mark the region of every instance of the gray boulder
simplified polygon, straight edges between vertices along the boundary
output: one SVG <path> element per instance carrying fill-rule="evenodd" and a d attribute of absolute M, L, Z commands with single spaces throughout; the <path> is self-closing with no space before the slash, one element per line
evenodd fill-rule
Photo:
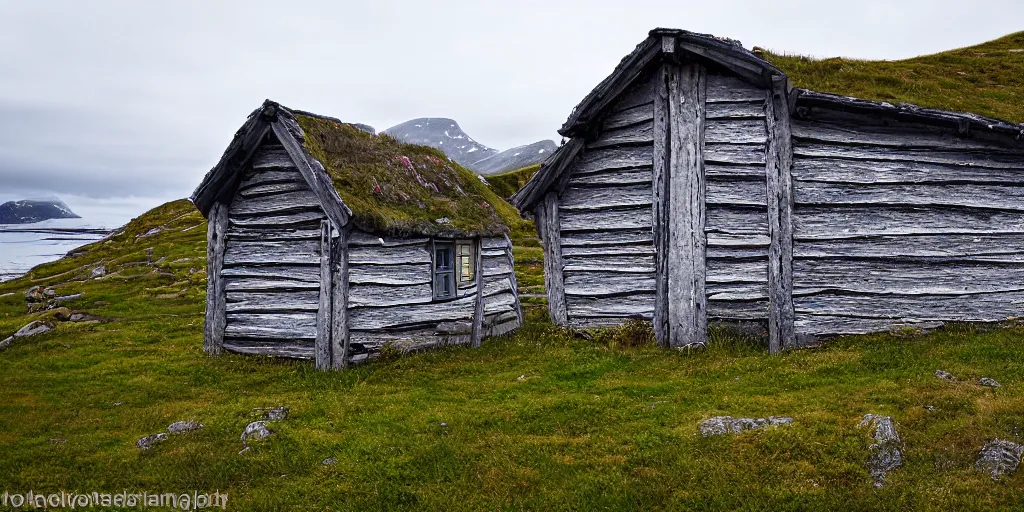
<path fill-rule="evenodd" d="M 990 387 L 1002 387 L 1000 383 L 994 379 L 989 377 L 983 377 L 978 380 L 978 383 L 983 386 Z"/>
<path fill-rule="evenodd" d="M 1024 453 L 1024 445 L 996 438 L 986 443 L 979 454 L 979 458 L 976 464 L 976 468 L 990 474 L 993 479 L 998 479 L 1015 471 L 1019 465 L 1021 458 Z"/>
<path fill-rule="evenodd" d="M 262 416 L 262 419 L 268 421 L 276 421 L 283 420 L 287 418 L 289 414 L 289 408 L 285 406 L 280 406 L 272 408 L 265 409 Z"/>
<path fill-rule="evenodd" d="M 143 437 L 137 441 L 136 445 L 138 449 L 143 451 L 148 450 L 160 443 L 166 441 L 168 437 L 168 433 L 158 433 Z"/>
<path fill-rule="evenodd" d="M 943 370 L 936 370 L 935 376 L 942 379 L 950 381 L 956 381 L 958 380 L 955 376 L 948 372 Z"/>
<path fill-rule="evenodd" d="M 781 425 L 790 426 L 794 420 L 790 417 L 777 417 L 771 416 L 768 418 L 734 418 L 730 416 L 716 416 L 703 421 L 699 426 L 699 430 L 702 436 L 706 437 L 731 433 L 739 433 L 744 431 L 762 428 L 766 426 Z"/>
<path fill-rule="evenodd" d="M 903 465 L 902 443 L 891 417 L 867 414 L 857 427 L 873 428 L 872 438 L 876 441 L 869 447 L 870 454 L 867 466 L 876 487 L 882 487 L 887 473 Z"/>
<path fill-rule="evenodd" d="M 255 421 L 248 424 L 241 436 L 241 440 L 247 448 L 249 440 L 258 440 L 266 438 L 273 434 L 273 433 L 267 426 L 265 421 Z"/>
<path fill-rule="evenodd" d="M 101 265 L 92 269 L 90 273 L 92 278 L 99 278 L 103 277 L 107 274 L 107 270 L 105 266 Z"/>
<path fill-rule="evenodd" d="M 204 425 L 192 419 L 185 421 L 180 421 L 170 424 L 167 429 L 169 434 L 182 434 L 198 430 L 204 428 Z"/>

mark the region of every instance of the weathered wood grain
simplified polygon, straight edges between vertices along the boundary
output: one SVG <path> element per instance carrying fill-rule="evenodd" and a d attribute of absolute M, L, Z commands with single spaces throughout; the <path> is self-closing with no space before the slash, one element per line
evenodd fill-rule
<path fill-rule="evenodd" d="M 616 187 L 591 188 L 587 187 L 568 187 L 562 195 L 559 207 L 561 213 L 573 211 L 598 211 L 610 208 L 633 207 L 649 207 L 652 203 L 652 192 L 649 184 L 641 185 L 627 185 Z"/>
<path fill-rule="evenodd" d="M 560 212 L 559 219 L 559 225 L 562 232 L 596 231 L 619 230 L 652 229 L 652 214 L 650 206 L 630 209 L 594 211 L 572 211 Z"/>
<path fill-rule="evenodd" d="M 731 76 L 709 74 L 707 77 L 707 96 L 706 100 L 708 103 L 727 102 L 764 102 L 766 94 L 764 90 L 756 87 L 738 78 Z"/>
<path fill-rule="evenodd" d="M 261 215 L 249 217 L 231 217 L 230 222 L 231 226 L 245 228 L 262 228 L 279 229 L 283 228 L 300 229 L 300 228 L 311 229 L 319 225 L 319 221 L 326 217 L 323 212 L 315 211 L 306 211 L 304 212 L 276 215 Z"/>
<path fill-rule="evenodd" d="M 346 226 L 352 212 L 343 202 L 321 163 L 308 154 L 301 141 L 303 130 L 291 116 L 279 116 L 277 122 L 271 124 L 271 128 L 295 164 L 304 179 L 316 196 L 320 205 L 327 217 L 331 219 L 336 226 Z"/>
<path fill-rule="evenodd" d="M 902 149 L 935 149 L 944 151 L 957 150 L 979 153 L 988 152 L 1010 154 L 1015 154 L 1024 160 L 1024 148 L 1013 149 L 981 140 L 959 137 L 953 130 L 939 131 L 920 128 L 914 129 L 907 125 L 887 127 L 863 123 L 847 124 L 808 121 L 797 119 L 792 123 L 793 138 L 801 143 L 820 143 L 838 145 L 867 146 Z"/>
<path fill-rule="evenodd" d="M 538 230 L 543 242 L 544 254 L 544 274 L 545 286 L 547 293 L 549 314 L 551 321 L 557 325 L 564 325 L 567 319 L 566 312 L 566 301 L 564 291 L 564 278 L 562 258 L 562 246 L 560 226 L 565 225 L 565 214 L 560 212 L 558 206 L 558 196 L 550 191 L 545 197 L 543 204 L 538 207 L 535 213 Z"/>
<path fill-rule="evenodd" d="M 204 319 L 204 352 L 211 355 L 216 355 L 222 353 L 226 320 L 225 283 L 221 273 L 223 269 L 226 241 L 225 233 L 228 226 L 228 207 L 220 203 L 214 203 L 209 212 L 209 217 L 207 239 L 207 284 L 206 313 Z"/>
<path fill-rule="evenodd" d="M 484 252 L 497 249 L 485 249 L 483 245 L 483 241 L 479 239 L 475 241 L 475 252 L 477 256 L 474 260 L 474 274 L 476 289 L 478 291 L 475 306 L 472 326 L 471 341 L 472 348 L 479 348 L 485 335 L 484 328 L 485 305 L 484 300 L 486 294 L 489 290 L 485 289 L 485 281 L 482 264 Z M 489 280 L 490 283 L 496 280 Z"/>
<path fill-rule="evenodd" d="M 766 281 L 756 282 L 733 282 L 717 283 L 709 281 L 707 285 L 707 292 L 708 300 L 725 301 L 745 301 L 758 300 L 767 302 L 768 298 L 768 286 Z"/>
<path fill-rule="evenodd" d="M 797 259 L 794 263 L 794 293 L 803 295 L 828 290 L 862 293 L 919 295 L 923 294 L 942 295 L 958 295 L 1007 290 L 1024 290 L 1024 263 L 1009 263 L 961 260 L 957 262 L 921 260 L 896 261 L 892 260 Z"/>
<path fill-rule="evenodd" d="M 587 173 L 617 169 L 624 169 L 651 166 L 653 159 L 651 146 L 633 146 L 631 147 L 618 147 L 589 150 L 582 153 L 572 165 L 570 172 L 577 173 Z"/>
<path fill-rule="evenodd" d="M 705 130 L 705 143 L 752 144 L 765 144 L 768 137 L 764 120 L 750 120 L 718 119 L 706 121 Z"/>
<path fill-rule="evenodd" d="M 291 281 L 297 281 L 318 284 L 320 279 L 319 267 L 309 265 L 275 265 L 273 266 L 244 266 L 224 268 L 221 272 L 222 277 L 238 280 L 245 278 L 254 278 L 258 280 L 268 280 L 281 279 Z"/>
<path fill-rule="evenodd" d="M 228 293 L 239 292 L 284 292 L 310 290 L 318 290 L 320 285 L 319 281 L 313 282 L 276 278 L 224 278 L 224 288 Z"/>
<path fill-rule="evenodd" d="M 507 275 L 509 276 L 498 277 L 482 278 L 482 282 L 483 296 L 486 297 L 509 291 L 515 291 L 515 288 L 512 283 L 513 275 Z"/>
<path fill-rule="evenodd" d="M 783 349 L 795 346 L 796 338 L 794 327 L 795 312 L 792 300 L 794 283 L 793 255 L 794 233 L 792 217 L 796 195 L 790 170 L 793 164 L 788 89 L 786 78 L 773 79 L 773 89 L 768 92 L 765 104 L 766 123 L 768 135 L 766 162 L 768 219 L 768 232 L 770 240 L 767 281 L 769 296 L 769 353 L 776 353 Z"/>
<path fill-rule="evenodd" d="M 238 195 L 242 198 L 248 199 L 266 196 L 272 196 L 287 193 L 299 192 L 308 190 L 308 186 L 301 182 L 297 181 L 292 182 L 278 183 L 264 183 L 245 188 L 239 188 Z"/>
<path fill-rule="evenodd" d="M 711 143 L 705 145 L 703 155 L 706 164 L 727 164 L 750 165 L 764 165 L 766 149 L 764 145 L 756 144 L 748 144 Z"/>
<path fill-rule="evenodd" d="M 610 130 L 648 122 L 653 118 L 653 105 L 650 103 L 645 103 L 637 106 L 611 113 L 604 118 L 602 122 L 602 130 Z"/>
<path fill-rule="evenodd" d="M 348 301 L 349 307 L 373 306 L 379 307 L 409 304 L 419 304 L 433 302 L 433 288 L 430 282 L 425 283 L 406 286 L 360 285 L 351 284 L 349 288 Z"/>
<path fill-rule="evenodd" d="M 227 239 L 237 241 L 290 241 L 307 240 L 314 241 L 319 239 L 319 231 L 311 229 L 261 229 L 245 228 L 234 226 L 230 226 L 227 231 Z"/>
<path fill-rule="evenodd" d="M 252 168 L 256 170 L 275 169 L 294 169 L 295 176 L 299 176 L 295 164 L 285 149 L 281 146 L 274 146 L 264 145 L 253 155 L 252 164 Z"/>
<path fill-rule="evenodd" d="M 653 245 L 649 243 L 638 243 L 638 244 L 615 246 L 571 246 L 563 247 L 563 258 L 574 257 L 617 256 L 652 256 L 656 253 Z"/>
<path fill-rule="evenodd" d="M 332 242 L 331 236 L 332 232 L 331 222 L 325 219 L 321 222 L 320 259 L 320 276 L 316 325 L 316 337 L 314 345 L 315 359 L 315 367 L 319 370 L 328 370 L 331 366 L 331 327 L 333 323 L 331 316 L 333 312 L 332 305 L 333 275 L 331 262 L 332 258 L 331 250 Z"/>
<path fill-rule="evenodd" d="M 316 337 L 316 313 L 296 313 L 284 314 L 280 313 L 266 314 L 254 314 L 242 313 L 228 314 L 225 332 L 226 337 L 286 340 L 308 340 L 312 342 Z"/>
<path fill-rule="evenodd" d="M 652 80 L 648 79 L 638 79 L 615 101 L 609 110 L 612 113 L 625 111 L 636 107 L 649 104 L 653 102 L 654 92 L 654 84 Z"/>
<path fill-rule="evenodd" d="M 481 248 L 484 250 L 489 250 L 498 249 L 506 251 L 510 250 L 511 244 L 506 237 L 483 237 L 481 240 Z"/>
<path fill-rule="evenodd" d="M 708 316 L 713 319 L 718 320 L 763 320 L 768 318 L 768 300 L 738 300 L 734 301 L 716 300 L 708 300 Z"/>
<path fill-rule="evenodd" d="M 723 182 L 742 181 L 756 181 L 764 185 L 766 178 L 764 165 L 726 165 L 710 163 L 706 163 L 705 168 L 706 177 L 710 180 L 712 179 Z"/>
<path fill-rule="evenodd" d="M 259 171 L 255 170 L 247 171 L 244 176 L 239 185 L 239 190 L 247 190 L 252 187 L 275 184 L 288 184 L 295 185 L 303 189 L 308 187 L 302 177 L 295 168 L 288 170 L 269 170 Z"/>
<path fill-rule="evenodd" d="M 431 257 L 426 245 L 418 245 L 388 246 L 349 246 L 349 264 L 354 265 L 394 265 L 427 264 L 431 263 Z"/>
<path fill-rule="evenodd" d="M 910 237 L 899 235 L 870 236 L 832 240 L 796 240 L 794 247 L 794 256 L 798 258 L 873 258 L 884 259 L 907 258 L 936 258 L 1017 261 L 1024 261 L 1024 236 L 1015 233 L 998 235 L 923 235 Z"/>
<path fill-rule="evenodd" d="M 668 337 L 670 346 L 677 347 L 693 343 L 705 343 L 707 339 L 707 318 L 705 250 L 706 239 L 705 232 L 706 214 L 704 163 L 705 109 L 707 82 L 704 68 L 695 62 L 674 69 L 668 76 L 669 119 L 668 214 L 669 223 L 667 247 L 668 255 Z"/>
<path fill-rule="evenodd" d="M 734 119 L 762 119 L 765 117 L 764 110 L 764 99 L 762 93 L 762 98 L 757 100 L 725 103 L 721 102 L 713 102 L 709 101 L 706 106 L 706 119 L 711 120 Z"/>
<path fill-rule="evenodd" d="M 299 212 L 310 211 L 317 212 L 321 209 L 316 197 L 312 191 L 306 190 L 297 191 L 247 197 L 240 195 L 232 202 L 230 209 L 230 216 L 276 215 L 287 212 Z"/>
<path fill-rule="evenodd" d="M 986 168 L 1024 170 L 1024 163 L 1019 156 L 993 153 L 973 153 L 965 151 L 945 151 L 934 149 L 921 149 L 893 148 L 873 146 L 847 146 L 806 142 L 793 144 L 794 155 L 802 157 L 842 158 L 852 160 L 915 162 L 957 165 L 965 167 L 980 166 Z"/>
<path fill-rule="evenodd" d="M 719 205 L 708 205 L 707 212 L 706 230 L 708 233 L 759 236 L 764 236 L 768 231 L 768 222 L 767 207 L 761 208 L 739 207 Z"/>
<path fill-rule="evenodd" d="M 822 294 L 804 297 L 793 297 L 797 314 L 806 313 L 863 317 L 868 318 L 890 318 L 902 321 L 997 321 L 1012 317 L 1024 316 L 1024 291 L 1011 291 L 1000 293 L 988 293 L 972 295 L 874 295 Z"/>
<path fill-rule="evenodd" d="M 769 249 L 769 244 L 760 245 L 738 246 L 728 246 L 714 247 L 709 244 L 706 255 L 708 260 L 722 260 L 726 261 L 759 259 L 767 261 Z"/>
<path fill-rule="evenodd" d="M 405 246 L 425 246 L 430 241 L 429 238 L 423 237 L 400 238 L 383 236 L 376 234 L 353 230 L 348 239 L 348 245 L 350 248 L 359 247 L 383 247 L 387 248 Z"/>
<path fill-rule="evenodd" d="M 582 272 L 567 272 L 565 276 L 565 293 L 567 297 L 573 296 L 590 297 L 604 297 L 626 295 L 636 293 L 654 293 L 654 273 L 639 273 L 627 274 L 616 272 L 600 272 L 596 271 Z"/>
<path fill-rule="evenodd" d="M 940 206 L 958 206 L 985 209 L 998 209 L 1024 212 L 1024 181 L 1019 185 L 985 184 L 840 184 L 813 182 L 799 182 L 795 189 L 795 199 L 798 204 L 873 205 Z"/>
<path fill-rule="evenodd" d="M 331 339 L 331 366 L 336 369 L 347 367 L 349 347 L 350 343 L 349 337 L 348 314 L 349 288 L 348 242 L 351 232 L 347 229 L 339 229 L 337 238 L 333 240 L 332 253 L 332 270 L 334 274 L 332 282 L 332 316 Z"/>
<path fill-rule="evenodd" d="M 860 317 L 796 313 L 795 328 L 798 335 L 814 338 L 820 336 L 832 336 L 848 334 L 860 334 L 880 332 L 910 328 L 932 328 L 942 325 L 942 321 L 918 321 L 898 319 L 858 318 Z"/>
<path fill-rule="evenodd" d="M 283 340 L 279 341 L 267 341 L 230 338 L 224 342 L 224 349 L 230 352 L 247 355 L 261 355 L 282 358 L 309 360 L 314 358 L 314 350 L 313 343 L 307 341 L 301 342 Z"/>
<path fill-rule="evenodd" d="M 650 167 L 632 169 L 620 169 L 584 174 L 576 174 L 569 180 L 569 187 L 595 186 L 647 185 L 649 187 L 652 182 L 652 171 Z"/>
<path fill-rule="evenodd" d="M 795 238 L 800 240 L 819 239 L 834 239 L 874 235 L 991 234 L 1024 233 L 1024 214 L 989 210 L 963 209 L 926 207 L 862 206 L 835 207 L 799 206 L 794 211 Z"/>
<path fill-rule="evenodd" d="M 737 282 L 752 283 L 768 283 L 768 260 L 735 261 L 709 260 L 707 268 L 707 283 L 733 283 Z"/>
<path fill-rule="evenodd" d="M 358 330 L 387 329 L 410 326 L 420 326 L 432 323 L 460 321 L 472 321 L 474 315 L 476 300 L 476 293 L 455 300 L 423 304 L 373 308 L 367 307 L 349 308 L 349 314 L 350 330 Z"/>
<path fill-rule="evenodd" d="M 706 198 L 708 205 L 761 206 L 767 206 L 766 185 L 764 181 L 726 181 L 708 178 L 706 186 L 707 187 Z"/>
<path fill-rule="evenodd" d="M 642 273 L 655 273 L 655 255 L 641 255 L 577 256 L 563 256 L 565 272 L 581 272 L 602 271 L 631 274 Z"/>
<path fill-rule="evenodd" d="M 482 270 L 484 277 L 497 276 L 503 276 L 512 272 L 513 268 L 507 257 L 485 257 L 481 258 L 482 262 Z"/>
<path fill-rule="evenodd" d="M 599 297 L 567 296 L 567 309 L 569 317 L 576 321 L 585 318 L 601 318 L 601 317 L 621 319 L 636 315 L 648 319 L 652 318 L 654 307 L 654 293 L 642 293 L 628 296 Z"/>
<path fill-rule="evenodd" d="M 633 146 L 650 144 L 653 140 L 653 123 L 649 121 L 642 123 L 619 128 L 607 129 L 603 130 L 595 140 L 588 142 L 586 148 L 588 151 L 602 148 L 622 146 Z"/>
<path fill-rule="evenodd" d="M 562 248 L 575 247 L 606 247 L 625 246 L 637 244 L 653 244 L 653 235 L 651 229 L 638 228 L 640 229 L 590 232 L 575 232 L 562 234 Z"/>
<path fill-rule="evenodd" d="M 279 292 L 226 292 L 226 313 L 266 313 L 317 312 L 319 305 L 319 291 L 310 290 Z"/>
<path fill-rule="evenodd" d="M 767 232 L 751 234 L 743 233 L 739 234 L 723 233 L 708 233 L 708 240 L 707 244 L 709 248 L 719 247 L 724 248 L 766 248 L 771 244 Z"/>
<path fill-rule="evenodd" d="M 991 168 L 980 166 L 965 167 L 956 165 L 902 161 L 886 161 L 852 160 L 840 158 L 816 157 L 812 158 L 795 158 L 793 165 L 793 179 L 801 181 L 814 181 L 831 183 L 876 184 L 888 183 L 893 184 L 920 183 L 947 184 L 995 184 L 1018 185 L 1024 180 L 1024 170 Z"/>
<path fill-rule="evenodd" d="M 480 303 L 484 305 L 481 315 L 486 314 L 495 314 L 514 311 L 516 304 L 516 298 L 514 293 L 508 291 L 499 294 L 484 298 L 484 300 Z"/>
<path fill-rule="evenodd" d="M 306 240 L 294 241 L 257 242 L 228 240 L 224 256 L 224 266 L 287 264 L 302 264 L 315 265 L 320 263 L 320 246 L 319 241 Z"/>
<path fill-rule="evenodd" d="M 356 265 L 349 263 L 349 285 L 368 284 L 403 286 L 420 284 L 424 283 L 428 284 L 432 283 L 431 265 L 427 264 L 393 265 L 388 266 L 374 265 Z"/>

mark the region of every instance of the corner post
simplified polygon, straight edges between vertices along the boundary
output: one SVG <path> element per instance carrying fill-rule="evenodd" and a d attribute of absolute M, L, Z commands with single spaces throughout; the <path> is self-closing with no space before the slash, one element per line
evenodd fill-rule
<path fill-rule="evenodd" d="M 559 326 L 568 324 L 565 293 L 558 207 L 558 194 L 552 191 L 545 196 L 543 204 L 538 206 L 536 220 L 543 239 L 544 251 L 544 270 L 545 284 L 547 293 L 549 314 L 552 322 Z"/>
<path fill-rule="evenodd" d="M 476 300 L 472 330 L 471 341 L 471 347 L 476 348 L 480 347 L 483 337 L 484 306 L 483 271 L 482 261 L 483 257 L 483 242 L 481 237 L 477 237 L 475 245 L 475 259 L 474 272 L 476 291 Z"/>
<path fill-rule="evenodd" d="M 329 220 L 322 220 L 320 227 L 320 273 L 319 302 L 316 323 L 316 334 L 314 351 L 315 357 L 315 367 L 319 370 L 328 370 L 331 366 L 331 346 L 332 308 L 332 264 L 331 224 Z"/>
<path fill-rule="evenodd" d="M 670 220 L 668 216 L 669 192 L 667 186 L 669 182 L 668 175 L 670 141 L 668 93 L 668 75 L 672 67 L 666 63 L 656 74 L 657 81 L 654 99 L 654 117 L 653 176 L 652 180 L 653 196 L 652 206 L 653 236 L 655 255 L 655 308 L 653 314 L 653 327 L 657 343 L 663 347 L 669 347 L 668 250 L 668 237 Z M 675 39 L 666 35 L 665 39 L 671 39 L 671 45 L 664 43 L 674 49 Z"/>
<path fill-rule="evenodd" d="M 781 349 L 795 347 L 795 314 L 793 300 L 793 227 L 792 223 L 793 193 L 791 172 L 792 158 L 792 146 L 789 104 L 785 76 L 772 76 L 772 89 L 767 94 L 765 109 L 768 137 L 766 162 L 769 238 L 770 236 L 768 279 L 769 309 L 769 353 L 778 353 Z"/>
<path fill-rule="evenodd" d="M 348 266 L 348 249 L 347 245 L 348 233 L 347 229 L 340 228 L 337 235 L 332 244 L 332 272 L 334 276 L 332 282 L 332 317 L 331 340 L 331 367 L 336 369 L 341 368 L 346 368 L 348 364 L 348 350 L 350 338 L 349 333 L 347 304 L 349 279 Z"/>
<path fill-rule="evenodd" d="M 226 243 L 226 234 L 228 227 L 228 206 L 220 202 L 215 202 L 210 210 L 208 219 L 207 248 L 207 290 L 206 313 L 204 323 L 204 352 L 211 355 L 220 355 L 223 351 L 224 335 L 226 327 L 226 293 L 222 273 Z"/>
<path fill-rule="evenodd" d="M 707 344 L 706 257 L 706 187 L 703 155 L 706 88 L 704 67 L 692 62 L 672 69 L 668 77 L 669 121 L 670 125 L 668 179 L 668 279 L 667 288 L 669 346 L 676 347 L 692 344 Z"/>

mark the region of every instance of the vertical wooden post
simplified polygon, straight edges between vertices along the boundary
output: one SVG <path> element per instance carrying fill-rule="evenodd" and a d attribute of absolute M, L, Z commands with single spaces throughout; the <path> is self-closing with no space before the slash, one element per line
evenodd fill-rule
<path fill-rule="evenodd" d="M 669 203 L 668 208 L 668 310 L 669 345 L 675 347 L 696 343 L 706 343 L 707 331 L 705 202 L 706 190 L 703 156 L 706 88 L 704 68 L 696 63 L 690 63 L 673 69 L 668 78 L 668 93 L 670 117 L 670 150 L 668 172 Z"/>
<path fill-rule="evenodd" d="M 668 175 L 670 136 L 669 121 L 668 88 L 667 80 L 670 67 L 666 64 L 656 74 L 657 83 L 655 89 L 653 131 L 654 135 L 653 160 L 653 213 L 653 236 L 655 252 L 655 307 L 653 315 L 653 325 L 656 341 L 663 347 L 669 347 L 669 332 L 668 319 L 669 313 L 668 290 L 668 236 L 669 220 L 667 210 L 669 201 L 667 184 L 669 179 Z M 671 38 L 674 47 L 675 38 Z"/>
<path fill-rule="evenodd" d="M 331 365 L 331 344 L 332 306 L 331 223 L 327 220 L 322 220 L 320 228 L 320 277 L 319 304 L 317 314 L 316 336 L 314 349 L 315 361 L 315 367 L 320 370 L 328 370 Z"/>
<path fill-rule="evenodd" d="M 792 224 L 793 192 L 791 175 L 792 149 L 789 106 L 785 76 L 773 77 L 773 88 L 768 92 L 765 108 L 768 137 L 766 161 L 768 212 L 768 226 L 770 240 L 768 278 L 769 312 L 769 352 L 774 353 L 795 345 L 795 316 L 793 300 L 793 228 Z"/>
<path fill-rule="evenodd" d="M 348 286 L 348 248 L 347 244 L 348 232 L 346 228 L 340 228 L 333 244 L 332 252 L 333 260 L 332 270 L 334 274 L 332 282 L 332 309 L 331 350 L 331 368 L 346 368 L 348 363 L 349 336 L 347 302 Z"/>
<path fill-rule="evenodd" d="M 545 284 L 547 293 L 549 314 L 552 322 L 558 325 L 567 325 L 567 312 L 564 288 L 564 280 L 558 209 L 558 197 L 556 192 L 548 192 L 543 203 L 537 210 L 539 214 L 537 218 L 538 226 L 542 226 L 542 231 L 544 250 L 544 270 Z"/>
<path fill-rule="evenodd" d="M 524 321 L 521 300 L 519 294 L 518 284 L 515 272 L 514 247 L 509 235 L 505 233 L 504 238 L 506 245 L 506 252 L 508 256 L 510 267 L 512 271 L 509 277 L 511 284 L 511 291 L 513 292 L 515 299 L 514 305 L 517 316 L 518 326 L 522 326 Z"/>
<path fill-rule="evenodd" d="M 224 334 L 226 326 L 226 301 L 225 284 L 221 275 L 226 247 L 226 234 L 228 226 L 228 206 L 217 201 L 210 210 L 208 220 L 207 263 L 207 294 L 206 313 L 204 323 L 204 352 L 213 355 L 221 354 L 223 350 Z"/>
<path fill-rule="evenodd" d="M 472 329 L 471 346 L 477 349 L 481 344 L 483 337 L 484 305 L 483 274 L 482 260 L 483 258 L 483 245 L 482 238 L 478 237 L 475 244 L 476 257 L 474 263 L 474 274 L 477 293 L 474 313 L 474 317 Z"/>

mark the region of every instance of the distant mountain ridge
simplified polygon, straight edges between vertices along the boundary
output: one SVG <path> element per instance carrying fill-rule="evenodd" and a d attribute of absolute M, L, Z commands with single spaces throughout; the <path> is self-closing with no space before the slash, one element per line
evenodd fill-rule
<path fill-rule="evenodd" d="M 67 205 L 58 199 L 47 199 L 45 200 L 26 200 L 10 201 L 0 204 L 0 224 L 25 224 L 39 222 L 52 219 L 75 218 L 82 218 L 70 210 Z"/>
<path fill-rule="evenodd" d="M 404 143 L 424 145 L 439 149 L 455 162 L 478 174 L 491 175 L 540 163 L 558 148 L 553 140 L 545 140 L 503 151 L 499 151 L 478 142 L 464 132 L 455 120 L 447 118 L 418 118 L 397 125 L 382 131 Z"/>

